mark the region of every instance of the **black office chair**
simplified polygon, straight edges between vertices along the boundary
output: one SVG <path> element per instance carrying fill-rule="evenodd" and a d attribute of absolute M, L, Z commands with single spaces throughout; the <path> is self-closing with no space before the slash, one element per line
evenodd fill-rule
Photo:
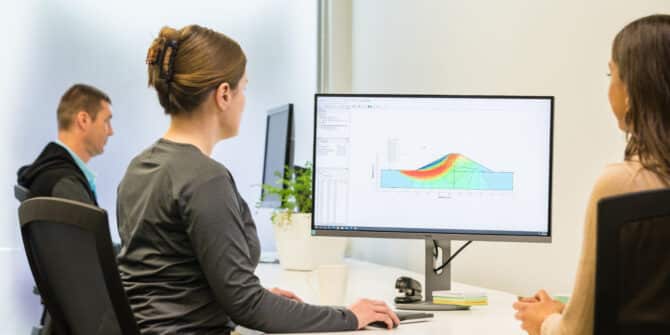
<path fill-rule="evenodd" d="M 40 320 L 40 324 L 32 328 L 31 335 L 53 335 L 50 317 L 44 307 Z M 18 184 L 14 186 L 14 196 L 19 202 L 23 202 L 31 197 L 30 191 L 25 187 Z M 39 292 L 36 286 L 33 289 L 33 293 L 38 296 L 40 296 Z"/>
<path fill-rule="evenodd" d="M 14 186 L 14 195 L 16 199 L 20 202 L 22 202 L 26 200 L 31 196 L 29 190 L 23 186 L 17 184 L 17 185 Z"/>
<path fill-rule="evenodd" d="M 140 335 L 122 285 L 114 257 L 106 213 L 103 209 L 74 201 L 58 198 L 38 197 L 24 201 L 19 208 L 19 216 L 24 246 L 34 278 L 52 318 L 56 333 L 66 335 L 104 335 L 111 334 Z"/>
<path fill-rule="evenodd" d="M 602 199 L 598 205 L 595 306 L 594 335 L 632 334 L 670 334 L 670 189 L 664 189 L 623 195 Z"/>

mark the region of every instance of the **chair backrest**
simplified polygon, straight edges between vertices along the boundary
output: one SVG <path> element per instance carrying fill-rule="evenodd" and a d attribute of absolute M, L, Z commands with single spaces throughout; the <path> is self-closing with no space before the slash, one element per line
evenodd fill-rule
<path fill-rule="evenodd" d="M 33 276 L 41 293 L 43 300 L 53 319 L 58 334 L 78 335 L 115 334 L 131 335 L 140 334 L 122 285 L 113 252 L 106 213 L 103 209 L 67 199 L 44 197 L 36 197 L 24 201 L 19 208 L 19 217 L 24 245 Z"/>
<path fill-rule="evenodd" d="M 594 334 L 670 334 L 670 188 L 629 194 L 602 199 L 598 205 L 595 306 L 594 325 Z"/>
<path fill-rule="evenodd" d="M 22 202 L 26 200 L 30 197 L 30 191 L 26 188 L 23 186 L 17 184 L 17 185 L 14 186 L 14 195 L 16 199 L 20 202 Z"/>

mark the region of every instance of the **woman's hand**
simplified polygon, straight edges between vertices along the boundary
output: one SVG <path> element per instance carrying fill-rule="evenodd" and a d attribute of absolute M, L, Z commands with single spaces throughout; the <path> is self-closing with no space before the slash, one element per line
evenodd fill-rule
<path fill-rule="evenodd" d="M 365 299 L 361 299 L 348 307 L 358 319 L 358 329 L 361 329 L 373 322 L 380 321 L 385 322 L 389 330 L 398 325 L 400 321 L 395 313 L 382 301 Z"/>
<path fill-rule="evenodd" d="M 276 295 L 288 298 L 299 302 L 303 302 L 304 301 L 292 292 L 275 287 L 271 289 L 268 290 L 272 293 Z"/>
<path fill-rule="evenodd" d="M 517 311 L 514 317 L 522 322 L 521 327 L 531 335 L 539 335 L 541 330 L 541 326 L 546 317 L 554 313 L 562 313 L 564 308 L 564 304 L 551 298 L 545 290 L 540 290 L 533 298 L 521 298 L 513 304 L 513 308 Z"/>

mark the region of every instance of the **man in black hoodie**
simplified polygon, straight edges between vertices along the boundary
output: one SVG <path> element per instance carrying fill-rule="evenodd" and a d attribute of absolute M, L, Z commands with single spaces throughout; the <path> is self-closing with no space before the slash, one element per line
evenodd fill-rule
<path fill-rule="evenodd" d="M 94 87 L 82 84 L 76 84 L 67 90 L 61 99 L 57 110 L 58 132 L 58 140 L 48 143 L 33 163 L 18 169 L 18 183 L 28 189 L 31 197 L 42 196 L 48 196 L 64 198 L 98 206 L 95 185 L 95 175 L 86 164 L 92 157 L 102 153 L 108 137 L 113 134 L 111 123 L 111 100 L 106 94 Z M 45 335 L 53 334 L 50 318 L 45 312 L 42 317 L 40 334 Z"/>
<path fill-rule="evenodd" d="M 82 84 L 76 84 L 67 90 L 62 97 L 57 110 L 58 130 L 58 140 L 48 143 L 33 164 L 22 167 L 18 172 L 18 183 L 29 190 L 31 196 L 48 196 L 59 197 L 91 204 L 97 206 L 95 182 L 95 175 L 86 164 L 92 157 L 102 153 L 108 137 L 113 134 L 111 123 L 111 100 L 106 94 L 94 87 Z"/>

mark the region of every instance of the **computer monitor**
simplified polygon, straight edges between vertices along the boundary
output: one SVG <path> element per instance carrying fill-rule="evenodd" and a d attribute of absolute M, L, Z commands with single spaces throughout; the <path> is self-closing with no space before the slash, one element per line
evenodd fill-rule
<path fill-rule="evenodd" d="M 263 175 L 262 183 L 282 188 L 283 184 L 279 180 L 284 177 L 286 171 L 286 167 L 293 167 L 294 136 L 293 125 L 293 104 L 287 104 L 272 109 L 267 112 L 266 133 Z M 270 208 L 278 208 L 281 204 L 281 199 L 276 195 L 266 193 L 263 188 L 261 207 Z"/>
<path fill-rule="evenodd" d="M 313 184 L 314 199 L 312 229 L 313 235 L 426 239 L 426 278 L 424 294 L 430 301 L 431 291 L 450 289 L 450 270 L 448 266 L 438 273 L 434 271 L 434 253 L 441 250 L 443 260 L 450 256 L 449 240 L 551 242 L 551 194 L 552 160 L 553 97 L 537 96 L 361 95 L 317 94 L 315 98 Z"/>

